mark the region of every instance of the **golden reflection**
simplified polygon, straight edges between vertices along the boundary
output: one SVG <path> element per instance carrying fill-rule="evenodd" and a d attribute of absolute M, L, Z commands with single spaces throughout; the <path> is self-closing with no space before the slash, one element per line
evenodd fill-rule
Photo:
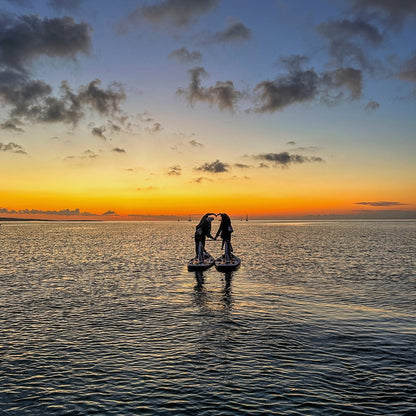
<path fill-rule="evenodd" d="M 220 298 L 218 291 L 217 293 L 207 290 L 204 273 L 203 271 L 195 271 L 195 279 L 196 283 L 194 287 L 194 303 L 203 311 L 218 309 L 218 305 L 223 310 L 229 310 L 233 307 L 234 301 L 232 294 L 232 278 L 233 272 L 227 273 L 221 273 L 221 280 L 223 283 L 223 288 L 220 293 Z"/>

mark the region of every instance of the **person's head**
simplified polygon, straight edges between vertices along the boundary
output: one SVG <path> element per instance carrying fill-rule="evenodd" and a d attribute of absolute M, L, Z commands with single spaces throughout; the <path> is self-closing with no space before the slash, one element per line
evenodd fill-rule
<path fill-rule="evenodd" d="M 207 216 L 207 220 L 209 223 L 213 221 L 214 218 L 209 216 L 208 218 Z"/>

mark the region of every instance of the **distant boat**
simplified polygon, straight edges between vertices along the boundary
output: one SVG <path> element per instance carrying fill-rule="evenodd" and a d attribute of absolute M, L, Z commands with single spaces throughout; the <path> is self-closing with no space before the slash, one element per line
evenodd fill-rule
<path fill-rule="evenodd" d="M 248 214 L 246 214 L 246 221 L 248 221 Z"/>
<path fill-rule="evenodd" d="M 189 214 L 189 218 L 188 221 L 192 221 L 191 216 L 191 214 Z"/>

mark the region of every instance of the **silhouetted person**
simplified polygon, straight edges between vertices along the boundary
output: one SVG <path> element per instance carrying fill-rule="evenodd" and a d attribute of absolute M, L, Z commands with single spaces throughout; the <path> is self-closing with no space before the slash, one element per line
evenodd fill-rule
<path fill-rule="evenodd" d="M 205 250 L 205 245 L 206 237 L 213 239 L 215 238 L 211 234 L 211 222 L 213 221 L 213 217 L 210 217 L 210 215 L 217 215 L 214 213 L 206 213 L 201 219 L 199 223 L 196 227 L 195 238 L 195 248 L 197 258 L 199 253 L 199 244 L 201 241 L 202 245 L 203 253 Z"/>
<path fill-rule="evenodd" d="M 229 216 L 225 213 L 219 213 L 221 214 L 216 214 L 221 216 L 221 222 L 218 230 L 216 234 L 215 239 L 221 234 L 222 241 L 222 245 L 221 249 L 224 249 L 225 242 L 229 242 L 230 252 L 232 252 L 233 251 L 231 243 L 231 234 L 233 231 L 233 229 L 231 225 L 231 220 Z"/>

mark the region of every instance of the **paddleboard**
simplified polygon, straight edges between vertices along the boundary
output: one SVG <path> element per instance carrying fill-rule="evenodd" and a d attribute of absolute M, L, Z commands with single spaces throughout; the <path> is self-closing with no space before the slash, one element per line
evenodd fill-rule
<path fill-rule="evenodd" d="M 198 257 L 195 257 L 190 260 L 188 264 L 188 271 L 191 271 L 206 270 L 212 266 L 214 265 L 215 261 L 214 257 L 210 255 L 207 251 L 204 255 L 202 263 L 201 261 L 200 263 Z"/>
<path fill-rule="evenodd" d="M 233 255 L 230 256 L 230 260 L 227 262 L 225 258 L 225 254 L 215 260 L 215 266 L 218 271 L 223 272 L 228 272 L 236 270 L 240 267 L 241 262 L 240 258 Z"/>

